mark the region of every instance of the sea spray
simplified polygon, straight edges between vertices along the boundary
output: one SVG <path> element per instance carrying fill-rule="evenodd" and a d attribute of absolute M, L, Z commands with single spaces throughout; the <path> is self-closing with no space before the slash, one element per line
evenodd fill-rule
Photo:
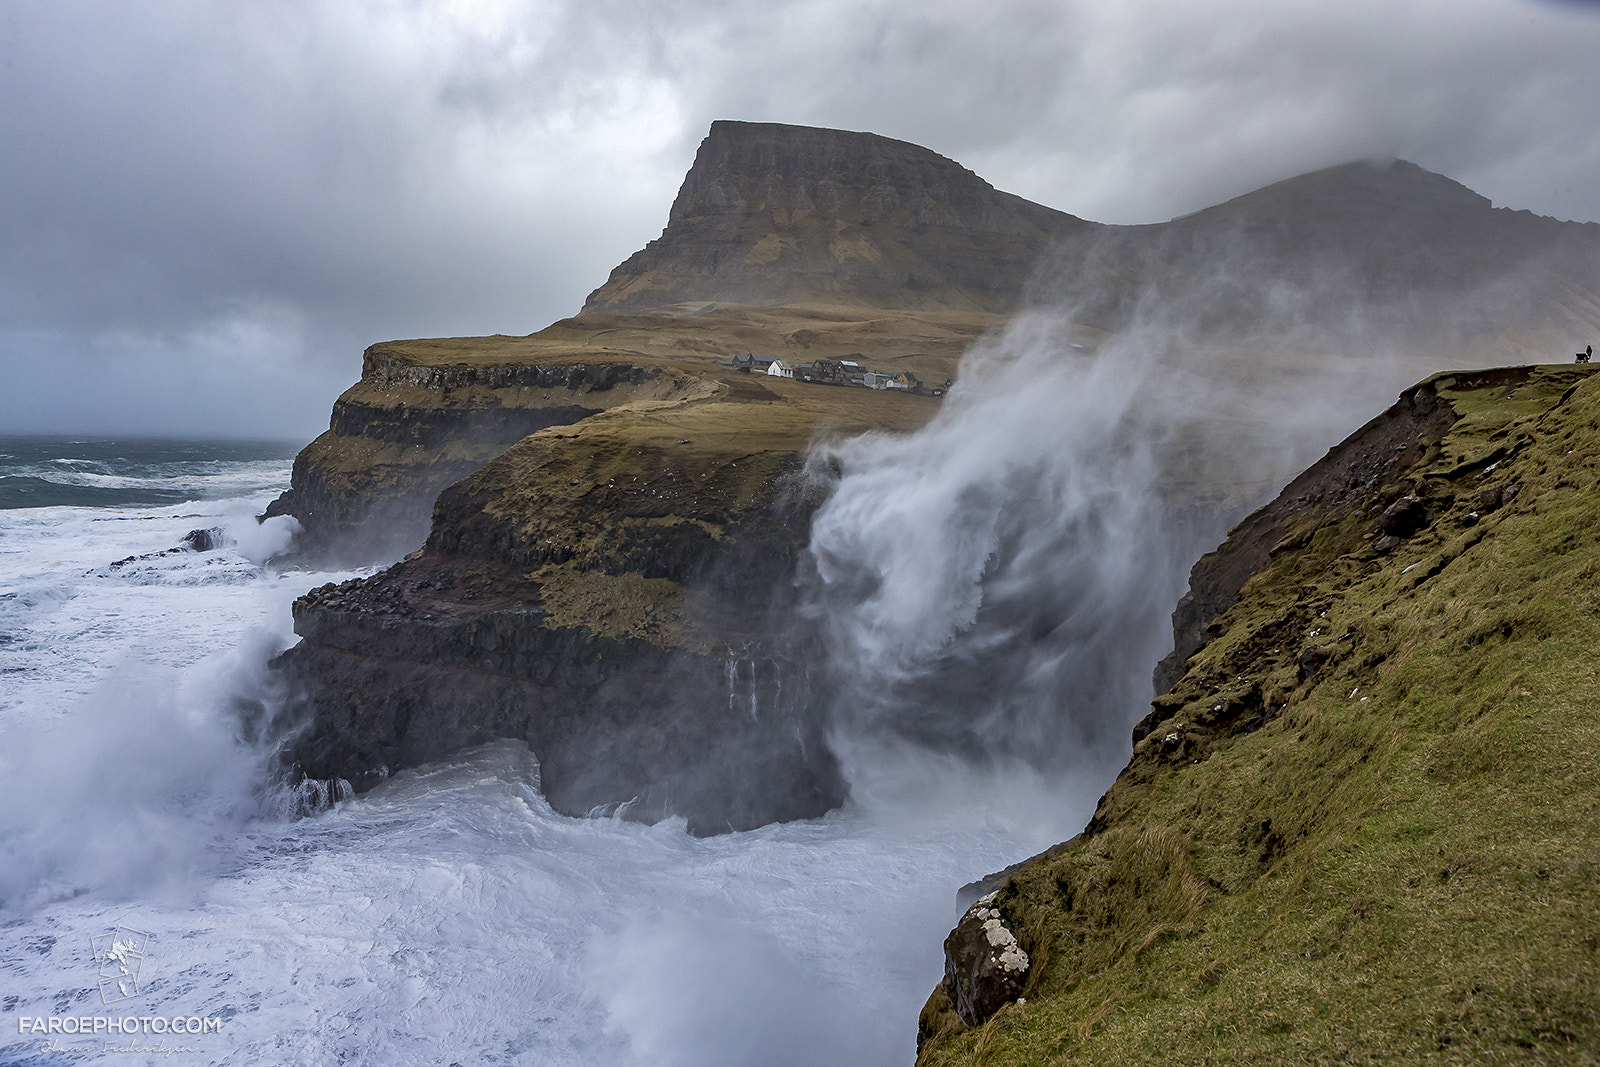
<path fill-rule="evenodd" d="M 274 730 L 259 723 L 246 723 L 235 711 L 261 714 L 265 659 L 284 644 L 280 635 L 255 630 L 238 647 L 222 650 L 187 673 L 130 659 L 110 669 L 87 697 L 61 715 L 30 719 L 13 716 L 0 723 L 0 911 L 26 910 L 48 901 L 94 890 L 117 897 L 152 893 L 216 869 L 222 845 L 261 809 Z"/>
<path fill-rule="evenodd" d="M 813 521 L 809 611 L 822 625 L 833 669 L 845 678 L 838 722 L 843 733 L 896 733 L 935 747 L 991 757 L 1021 757 L 1042 766 L 1060 766 L 1085 750 L 1122 740 L 1120 727 L 1147 698 L 1148 665 L 1161 655 L 1161 620 L 1179 591 L 1186 546 L 1174 543 L 1156 482 L 1163 430 L 1143 417 L 1155 366 L 1139 346 L 1113 339 L 1093 355 L 1073 346 L 1068 320 L 1042 312 L 1021 317 L 1005 332 L 968 353 L 959 382 L 934 420 L 916 435 L 871 435 L 821 446 L 814 454 L 813 470 L 839 472 L 834 490 Z"/>
<path fill-rule="evenodd" d="M 1111 269 L 1126 256 L 1111 237 L 1097 254 L 1040 274 L 1032 287 L 1035 305 L 969 350 L 940 412 L 919 431 L 818 442 L 807 471 L 829 494 L 815 516 L 800 574 L 804 614 L 826 644 L 836 749 L 880 751 L 895 740 L 980 761 L 1019 760 L 1038 768 L 1088 767 L 1105 774 L 1123 761 L 1129 726 L 1147 711 L 1152 666 L 1172 646 L 1169 616 L 1193 561 L 1291 475 L 1422 373 L 1446 365 L 1453 352 L 1417 342 L 1426 330 L 1364 316 L 1352 267 L 1332 262 L 1294 279 L 1271 276 L 1258 240 L 1239 232 L 1173 294 L 1152 282 L 1141 289 Z M 879 764 L 847 757 L 853 786 Z M 1118 330 L 1107 334 L 1084 324 L 1110 316 Z"/>

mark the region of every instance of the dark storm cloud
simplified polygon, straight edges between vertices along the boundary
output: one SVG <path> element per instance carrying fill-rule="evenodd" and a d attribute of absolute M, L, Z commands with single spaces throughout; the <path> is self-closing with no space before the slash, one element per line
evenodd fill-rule
<path fill-rule="evenodd" d="M 1352 158 L 1399 155 L 1452 175 L 1503 203 L 1569 218 L 1600 218 L 1591 62 L 1600 40 L 1594 5 L 1478 0 L 1324 4 L 1097 2 L 910 3 L 861 0 L 629 2 L 179 2 L 116 5 L 21 0 L 0 10 L 0 135 L 0 429 L 313 431 L 335 393 L 355 378 L 361 346 L 391 336 L 531 331 L 575 310 L 612 265 L 659 232 L 673 193 L 710 121 L 723 116 L 865 129 L 925 144 L 968 165 L 999 186 L 1092 219 L 1147 222 L 1197 208 L 1279 178 Z"/>
<path fill-rule="evenodd" d="M 1269 181 L 1357 158 L 1402 156 L 1466 181 L 1498 201 L 1568 218 L 1600 218 L 1600 189 L 1591 179 L 1600 160 L 1600 132 L 1590 117 L 1600 100 L 1592 79 L 1600 36 L 1594 9 L 1496 0 L 1272 4 L 1251 0 L 1010 3 L 999 7 L 960 4 L 816 3 L 794 6 L 776 43 L 782 60 L 727 48 L 709 97 L 738 102 L 751 114 L 786 116 L 792 121 L 855 125 L 922 143 L 961 160 L 1002 187 L 1099 221 L 1146 222 L 1201 208 Z M 738 39 L 761 39 L 754 22 L 739 26 Z"/>

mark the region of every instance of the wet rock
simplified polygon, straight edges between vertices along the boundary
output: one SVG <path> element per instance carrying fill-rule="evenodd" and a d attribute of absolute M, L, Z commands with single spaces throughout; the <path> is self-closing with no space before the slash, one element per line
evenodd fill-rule
<path fill-rule="evenodd" d="M 1380 555 L 1386 554 L 1398 547 L 1401 542 L 1400 538 L 1391 534 L 1377 538 L 1373 543 L 1373 550 Z"/>
<path fill-rule="evenodd" d="M 1327 646 L 1307 646 L 1300 654 L 1297 660 L 1297 677 L 1299 682 L 1303 683 L 1310 680 L 1330 657 L 1332 649 Z"/>
<path fill-rule="evenodd" d="M 181 540 L 180 544 L 194 552 L 207 552 L 223 547 L 231 541 L 226 531 L 221 526 L 203 529 L 195 529 L 188 532 Z"/>
<path fill-rule="evenodd" d="M 718 606 L 693 632 L 705 636 L 713 623 L 727 627 L 727 640 L 672 641 L 642 624 L 636 629 L 555 621 L 548 611 L 549 591 L 530 571 L 549 557 L 546 538 L 521 532 L 485 503 L 535 491 L 519 481 L 489 482 L 490 473 L 447 490 L 436 503 L 434 536 L 427 547 L 378 575 L 314 589 L 296 602 L 293 618 L 302 642 L 275 661 L 293 712 L 306 726 L 281 752 L 281 769 L 292 779 L 345 779 L 360 793 L 374 783 L 373 768 L 404 770 L 500 737 L 525 742 L 541 763 L 541 791 L 556 811 L 575 816 L 612 813 L 647 822 L 682 816 L 692 834 L 713 834 L 821 815 L 844 801 L 846 784 L 825 735 L 823 716 L 832 694 L 812 666 L 817 656 L 804 636 L 768 622 L 788 619 L 781 596 L 792 595 L 795 560 L 810 518 L 809 503 L 777 504 L 782 470 L 737 514 L 718 506 L 718 489 L 708 481 L 696 514 L 721 518 L 719 539 L 705 534 L 705 522 L 627 527 L 628 556 L 614 564 L 648 580 L 682 582 Z M 561 479 L 552 479 L 539 500 L 559 499 Z M 619 502 L 612 513 L 621 522 L 636 505 Z"/>
<path fill-rule="evenodd" d="M 996 906 L 997 892 L 980 898 L 971 906 L 945 941 L 946 966 L 943 987 L 959 1018 L 969 1026 L 980 1025 L 1006 1003 L 1019 999 L 1031 962 Z"/>
<path fill-rule="evenodd" d="M 1164 694 L 1155 698 L 1152 702 L 1152 710 L 1133 727 L 1131 739 L 1135 746 L 1151 733 L 1162 723 L 1173 716 L 1183 705 L 1183 700 Z"/>

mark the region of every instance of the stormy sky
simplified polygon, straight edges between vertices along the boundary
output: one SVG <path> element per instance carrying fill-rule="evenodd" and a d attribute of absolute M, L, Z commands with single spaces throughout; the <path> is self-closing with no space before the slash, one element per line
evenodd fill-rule
<path fill-rule="evenodd" d="M 677 186 L 711 120 L 731 117 L 867 130 L 923 144 L 966 165 L 999 187 L 1099 222 L 1158 222 L 1298 173 L 1354 159 L 1400 156 L 1454 177 L 1503 205 L 1575 220 L 1600 220 L 1600 5 L 1569 0 L 956 0 L 503 0 L 142 0 L 7 0 L 0 24 L 0 432 L 231 434 L 305 439 L 325 427 L 330 401 L 357 378 L 362 347 L 392 337 L 531 332 L 575 311 L 612 266 L 659 233 Z"/>

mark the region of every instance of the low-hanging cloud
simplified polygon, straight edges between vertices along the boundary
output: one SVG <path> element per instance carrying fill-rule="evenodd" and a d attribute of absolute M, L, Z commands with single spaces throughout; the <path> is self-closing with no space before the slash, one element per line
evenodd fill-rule
<path fill-rule="evenodd" d="M 1600 144 L 1582 74 L 1600 47 L 1600 21 L 1589 6 L 1525 0 L 1289 5 L 1227 0 L 1173 7 L 1148 0 L 1006 0 L 993 4 L 810 0 L 755 6 L 712 0 L 380 5 L 330 2 L 106 5 L 23 0 L 0 11 L 0 189 L 1 428 L 86 430 L 142 380 L 118 427 L 237 429 L 240 404 L 293 434 L 315 429 L 367 343 L 390 337 L 531 331 L 575 310 L 611 267 L 659 232 L 674 190 L 712 119 L 741 118 L 863 129 L 924 144 L 970 166 L 999 187 L 1101 222 L 1158 221 L 1305 170 L 1360 157 L 1401 156 L 1448 173 L 1503 203 L 1569 218 L 1600 218 Z M 209 346 L 221 322 L 271 343 Z M 77 388 L 48 380 L 56 366 Z"/>

